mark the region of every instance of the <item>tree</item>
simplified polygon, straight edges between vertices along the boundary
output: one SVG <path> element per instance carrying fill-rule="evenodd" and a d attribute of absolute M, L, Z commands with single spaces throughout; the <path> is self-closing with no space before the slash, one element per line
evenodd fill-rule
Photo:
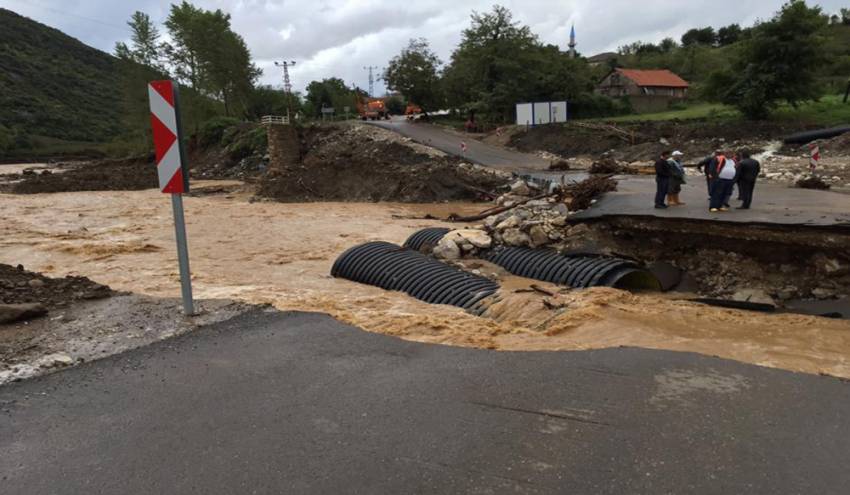
<path fill-rule="evenodd" d="M 137 63 L 162 70 L 161 69 L 160 59 L 159 32 L 149 15 L 139 11 L 137 11 L 132 14 L 131 19 L 126 23 L 130 26 L 132 33 L 131 38 L 132 46 L 128 47 L 124 42 L 120 42 L 116 43 L 115 54 L 118 58 L 131 60 Z"/>
<path fill-rule="evenodd" d="M 724 70 L 713 73 L 709 81 L 707 93 L 716 99 L 735 106 L 749 118 L 759 119 L 764 118 L 782 101 L 796 107 L 802 101 L 817 99 L 821 93 L 816 80 L 816 72 L 826 60 L 822 48 L 824 41 L 823 33 L 828 21 L 819 7 L 808 7 L 804 0 L 790 0 L 771 20 L 756 26 L 733 62 L 733 71 Z"/>
<path fill-rule="evenodd" d="M 661 51 L 665 53 L 669 53 L 678 47 L 678 43 L 672 38 L 668 37 L 663 39 L 658 46 Z"/>
<path fill-rule="evenodd" d="M 226 116 L 235 111 L 246 113 L 250 94 L 256 80 L 262 72 L 251 61 L 250 53 L 243 39 L 230 28 L 230 15 L 219 10 L 209 11 L 198 8 L 184 0 L 180 5 L 173 5 L 165 24 L 173 41 L 162 45 L 178 79 L 189 83 L 192 88 L 201 93 L 215 97 L 223 103 Z"/>
<path fill-rule="evenodd" d="M 712 26 L 698 29 L 696 28 L 688 30 L 682 37 L 681 42 L 683 46 L 702 45 L 715 45 L 717 41 L 717 36 Z"/>
<path fill-rule="evenodd" d="M 840 11 L 841 20 L 842 24 L 850 26 L 850 8 L 841 8 Z"/>
<path fill-rule="evenodd" d="M 451 104 L 472 111 L 481 111 L 500 121 L 509 120 L 516 102 L 525 99 L 537 82 L 536 51 L 541 47 L 528 26 L 521 26 L 514 21 L 510 10 L 496 5 L 491 12 L 484 14 L 473 12 L 471 16 L 471 25 L 463 31 L 461 42 L 452 54 L 451 61 L 444 74 L 444 79 Z"/>
<path fill-rule="evenodd" d="M 347 87 L 345 83 L 342 79 L 334 77 L 317 81 L 312 81 L 307 87 L 307 91 L 305 108 L 305 112 L 314 117 L 320 117 L 322 107 L 333 107 L 337 114 L 341 114 L 346 106 L 354 108 L 360 95 L 365 95 L 365 92 Z"/>
<path fill-rule="evenodd" d="M 731 24 L 731 25 L 720 28 L 717 33 L 717 44 L 720 46 L 725 46 L 730 45 L 739 41 L 742 35 L 742 30 L 739 24 Z"/>
<path fill-rule="evenodd" d="M 429 109 L 438 109 L 441 102 L 439 72 L 440 60 L 430 49 L 426 39 L 410 39 L 408 46 L 398 55 L 391 60 L 384 73 L 384 78 L 389 89 L 400 92 L 411 102 L 421 107 L 426 114 Z"/>

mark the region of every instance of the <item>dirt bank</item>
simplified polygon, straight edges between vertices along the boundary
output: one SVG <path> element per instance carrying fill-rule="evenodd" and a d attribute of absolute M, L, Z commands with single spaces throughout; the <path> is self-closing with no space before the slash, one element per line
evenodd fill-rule
<path fill-rule="evenodd" d="M 421 205 L 405 204 L 305 203 L 248 202 L 242 197 L 222 196 L 186 197 L 187 222 L 195 292 L 198 298 L 231 298 L 254 303 L 271 303 L 277 308 L 325 312 L 369 331 L 391 334 L 416 341 L 507 350 L 585 349 L 626 345 L 700 352 L 763 365 L 850 377 L 850 322 L 794 315 L 765 315 L 708 307 L 652 294 L 631 294 L 611 289 L 563 292 L 546 307 L 543 295 L 514 291 L 523 287 L 508 282 L 502 306 L 492 308 L 492 318 L 478 318 L 453 307 L 429 305 L 404 295 L 329 277 L 330 265 L 343 250 L 358 243 L 377 239 L 400 243 L 416 230 L 445 223 L 415 219 L 427 213 L 443 218 L 451 212 L 472 214 L 482 209 L 476 204 Z M 180 295 L 169 203 L 157 190 L 128 192 L 104 192 L 22 196 L 0 195 L 0 204 L 6 213 L 0 221 L 0 262 L 18 262 L 51 275 L 84 274 L 117 290 L 133 290 L 150 296 L 173 297 Z M 496 274 L 497 270 L 483 265 L 478 270 L 487 275 Z M 127 246 L 155 246 L 148 249 L 127 249 Z"/>
<path fill-rule="evenodd" d="M 301 131 L 301 162 L 271 171 L 261 179 L 258 194 L 275 200 L 289 202 L 312 201 L 381 201 L 426 202 L 486 199 L 498 188 L 507 184 L 508 176 L 501 172 L 470 164 L 405 139 L 394 133 L 373 126 L 352 124 L 309 127 Z"/>
<path fill-rule="evenodd" d="M 68 276 L 61 278 L 53 278 L 37 273 L 26 270 L 22 265 L 14 266 L 0 263 L 0 304 L 39 303 L 49 308 L 66 306 L 75 301 L 105 298 L 114 294 L 109 287 L 99 284 L 85 277 L 77 276 Z"/>
<path fill-rule="evenodd" d="M 77 162 L 56 164 L 63 172 L 57 173 L 46 170 L 39 173 L 23 173 L 19 180 L 5 186 L 7 191 L 19 194 L 30 194 L 79 191 L 122 190 L 140 190 L 158 187 L 156 169 L 151 156 L 116 160 L 102 160 L 91 162 Z"/>
<path fill-rule="evenodd" d="M 518 150 L 526 152 L 547 152 L 563 157 L 588 156 L 595 157 L 607 152 L 615 159 L 631 162 L 653 160 L 663 150 L 677 149 L 683 151 L 687 157 L 694 158 L 706 156 L 716 149 L 735 149 L 747 148 L 758 152 L 769 142 L 777 140 L 791 133 L 803 130 L 799 126 L 772 122 L 743 122 L 737 123 L 706 121 L 664 121 L 608 124 L 604 123 L 577 123 L 533 127 L 527 130 L 523 128 L 513 128 L 507 143 Z"/>

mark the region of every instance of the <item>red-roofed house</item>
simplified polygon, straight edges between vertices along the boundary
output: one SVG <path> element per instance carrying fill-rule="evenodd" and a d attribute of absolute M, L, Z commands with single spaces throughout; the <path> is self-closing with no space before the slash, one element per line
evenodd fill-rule
<path fill-rule="evenodd" d="M 615 98 L 622 97 L 628 97 L 633 107 L 638 111 L 653 111 L 666 109 L 672 101 L 684 99 L 687 95 L 689 83 L 669 70 L 638 70 L 617 68 L 607 75 L 596 87 L 595 93 Z"/>

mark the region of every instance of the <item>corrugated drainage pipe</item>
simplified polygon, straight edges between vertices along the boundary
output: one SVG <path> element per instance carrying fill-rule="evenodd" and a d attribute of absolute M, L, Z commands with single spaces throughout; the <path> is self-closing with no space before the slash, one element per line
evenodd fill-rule
<path fill-rule="evenodd" d="M 405 242 L 403 246 L 420 252 L 429 253 L 433 250 L 444 236 L 451 231 L 450 229 L 441 227 L 436 227 L 434 228 L 426 228 L 418 231 L 411 235 Z"/>
<path fill-rule="evenodd" d="M 353 247 L 347 250 L 338 257 L 331 270 L 332 276 L 379 287 L 388 290 L 401 291 L 428 303 L 453 305 L 477 313 L 480 302 L 498 291 L 500 285 L 484 277 L 478 276 L 445 264 L 416 251 L 385 242 L 371 242 Z"/>
<path fill-rule="evenodd" d="M 629 260 L 600 256 L 565 256 L 551 250 L 516 247 L 498 247 L 483 255 L 485 259 L 504 268 L 510 273 L 520 276 L 577 288 L 604 286 L 630 290 L 661 290 L 661 284 L 652 273 Z"/>

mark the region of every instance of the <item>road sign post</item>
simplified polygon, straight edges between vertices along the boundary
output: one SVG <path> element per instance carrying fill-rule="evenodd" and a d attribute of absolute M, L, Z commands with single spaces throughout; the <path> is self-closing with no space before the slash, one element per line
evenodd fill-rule
<path fill-rule="evenodd" d="M 171 194 L 181 286 L 184 313 L 189 316 L 194 315 L 194 309 L 186 232 L 182 199 L 182 194 L 188 191 L 188 166 L 182 139 L 182 131 L 179 107 L 179 94 L 177 85 L 171 80 L 152 81 L 148 86 L 153 134 L 159 183 L 162 192 Z"/>

